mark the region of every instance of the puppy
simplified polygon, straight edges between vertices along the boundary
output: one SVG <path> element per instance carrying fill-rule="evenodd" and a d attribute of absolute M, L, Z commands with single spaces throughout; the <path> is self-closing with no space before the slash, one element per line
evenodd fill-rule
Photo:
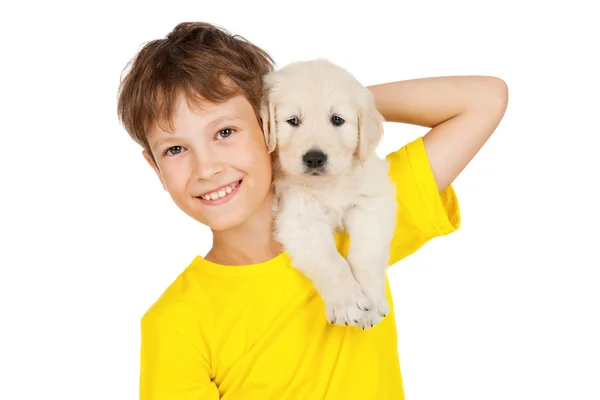
<path fill-rule="evenodd" d="M 311 281 L 325 304 L 327 318 L 331 323 L 369 328 L 379 323 L 390 312 L 386 294 L 386 277 L 390 248 L 396 217 L 395 187 L 388 176 L 388 163 L 375 153 L 383 133 L 383 118 L 377 110 L 371 92 L 359 83 L 350 73 L 325 59 L 295 62 L 265 76 L 260 116 L 269 153 L 273 152 L 275 200 L 274 206 L 275 236 L 291 257 L 293 265 Z M 345 230 L 350 238 L 350 246 L 346 260 L 337 250 L 334 235 L 337 230 Z"/>

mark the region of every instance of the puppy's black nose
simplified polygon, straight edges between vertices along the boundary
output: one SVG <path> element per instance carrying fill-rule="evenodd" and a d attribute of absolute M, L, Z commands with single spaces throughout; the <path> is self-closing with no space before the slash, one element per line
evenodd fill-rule
<path fill-rule="evenodd" d="M 310 168 L 317 168 L 321 167 L 326 163 L 327 159 L 327 155 L 319 150 L 311 150 L 304 154 L 303 161 L 306 166 Z"/>

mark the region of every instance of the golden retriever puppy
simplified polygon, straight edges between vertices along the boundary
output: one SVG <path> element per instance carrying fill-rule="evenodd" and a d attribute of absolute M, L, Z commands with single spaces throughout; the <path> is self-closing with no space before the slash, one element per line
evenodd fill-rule
<path fill-rule="evenodd" d="M 275 236 L 291 257 L 293 265 L 311 281 L 323 300 L 327 318 L 332 323 L 369 328 L 379 323 L 390 312 L 386 296 L 386 280 L 390 243 L 393 235 L 396 216 L 395 188 L 388 175 L 388 163 L 375 153 L 383 133 L 383 118 L 377 110 L 371 93 L 347 71 L 325 59 L 294 62 L 265 76 L 261 113 L 264 134 L 269 152 L 273 152 L 275 199 L 274 207 Z M 337 250 L 333 234 L 338 230 L 345 230 L 351 239 L 347 260 Z"/>

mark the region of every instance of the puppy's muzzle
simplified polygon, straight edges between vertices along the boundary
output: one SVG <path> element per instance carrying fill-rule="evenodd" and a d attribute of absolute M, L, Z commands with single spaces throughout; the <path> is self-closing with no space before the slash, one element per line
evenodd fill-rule
<path fill-rule="evenodd" d="M 307 173 L 311 173 L 323 170 L 327 162 L 327 155 L 323 152 L 319 150 L 310 150 L 303 155 L 303 162 L 307 171 Z"/>

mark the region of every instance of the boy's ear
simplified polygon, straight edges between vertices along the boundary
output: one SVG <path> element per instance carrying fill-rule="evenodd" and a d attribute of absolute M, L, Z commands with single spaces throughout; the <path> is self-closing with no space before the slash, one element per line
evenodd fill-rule
<path fill-rule="evenodd" d="M 375 101 L 369 89 L 365 89 L 359 109 L 358 122 L 358 158 L 361 164 L 365 162 L 369 155 L 376 150 L 383 136 L 383 126 L 384 118 L 377 109 Z"/>
<path fill-rule="evenodd" d="M 261 100 L 260 115 L 262 122 L 262 128 L 268 154 L 274 151 L 276 147 L 277 138 L 276 131 L 275 107 L 270 97 L 270 89 L 266 83 L 263 89 Z"/>
<path fill-rule="evenodd" d="M 159 168 L 158 167 L 154 159 L 154 157 L 145 150 L 143 150 L 142 154 L 148 163 L 152 168 L 155 172 L 160 180 L 164 190 L 167 191 L 167 188 Z"/>

